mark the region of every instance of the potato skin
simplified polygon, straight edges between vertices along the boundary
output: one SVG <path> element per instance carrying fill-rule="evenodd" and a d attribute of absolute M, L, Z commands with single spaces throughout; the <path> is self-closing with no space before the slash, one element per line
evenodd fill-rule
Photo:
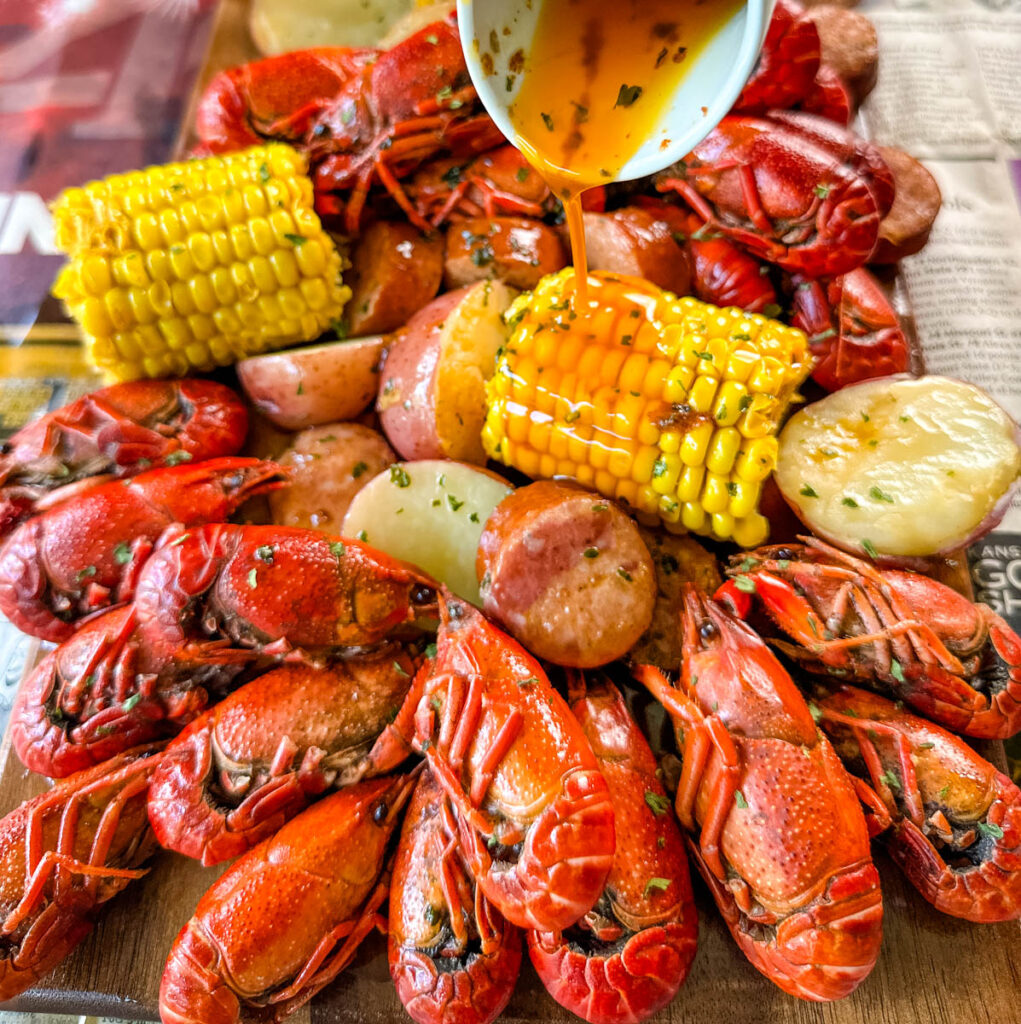
<path fill-rule="evenodd" d="M 453 224 L 447 231 L 444 279 L 446 287 L 453 288 L 477 281 L 496 278 L 515 288 L 532 289 L 543 276 L 563 268 L 569 262 L 567 250 L 556 230 L 535 219 L 516 217 L 469 218 Z"/>
<path fill-rule="evenodd" d="M 386 437 L 403 458 L 411 460 L 445 457 L 437 429 L 434 396 L 440 357 L 442 353 L 442 327 L 446 317 L 452 313 L 468 291 L 467 287 L 441 295 L 415 314 L 396 338 L 390 348 L 381 375 L 376 408 Z"/>
<path fill-rule="evenodd" d="M 624 207 L 611 213 L 585 212 L 583 216 L 585 232 L 588 268 L 641 277 L 666 290 L 678 295 L 688 294 L 691 282 L 691 266 L 687 250 L 675 240 L 669 225 L 640 207 Z"/>
<path fill-rule="evenodd" d="M 275 425 L 286 430 L 298 430 L 315 425 L 356 418 L 370 405 L 379 385 L 379 366 L 384 346 L 383 337 L 368 337 L 285 350 L 241 360 L 236 367 L 239 382 L 254 407 Z"/>
<path fill-rule="evenodd" d="M 626 654 L 650 625 L 656 598 L 656 580 L 652 560 L 635 524 L 616 504 L 570 483 L 542 481 L 522 487 L 503 500 L 486 523 L 479 545 L 476 567 L 484 611 L 500 622 L 534 655 L 561 665 L 583 668 L 600 666 Z"/>
<path fill-rule="evenodd" d="M 273 523 L 315 529 L 328 534 L 338 534 L 351 501 L 362 487 L 396 461 L 396 456 L 380 433 L 360 424 L 341 422 L 310 428 L 294 436 L 291 446 L 277 460 L 291 469 L 290 486 L 274 492 L 268 498 Z"/>
<path fill-rule="evenodd" d="M 414 313 L 429 303 L 438 294 L 443 274 L 444 248 L 441 236 L 426 237 L 409 223 L 380 221 L 369 226 L 356 241 L 351 256 L 351 269 L 345 273 L 345 281 L 353 290 L 345 311 L 345 317 L 350 337 L 390 332 L 404 325 Z"/>
<path fill-rule="evenodd" d="M 880 223 L 880 238 L 869 262 L 876 263 L 893 263 L 920 250 L 926 244 L 943 199 L 939 187 L 932 175 L 918 160 L 896 147 L 877 147 L 894 178 L 895 191 L 893 205 Z"/>

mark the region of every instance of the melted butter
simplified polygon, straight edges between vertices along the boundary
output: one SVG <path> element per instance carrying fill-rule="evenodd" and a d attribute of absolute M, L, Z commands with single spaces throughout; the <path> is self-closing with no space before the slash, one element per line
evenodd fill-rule
<path fill-rule="evenodd" d="M 586 258 L 582 221 L 581 192 L 612 180 L 657 129 L 677 88 L 707 44 L 740 8 L 744 0 L 542 0 L 532 47 L 524 62 L 521 87 L 509 111 L 521 152 L 564 203 L 570 233 L 578 302 L 585 305 L 587 296 Z M 661 143 L 665 149 L 671 140 L 664 133 Z"/>

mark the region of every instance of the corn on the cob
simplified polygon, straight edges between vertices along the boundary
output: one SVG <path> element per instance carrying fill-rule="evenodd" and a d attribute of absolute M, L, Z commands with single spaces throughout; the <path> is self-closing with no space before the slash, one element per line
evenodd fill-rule
<path fill-rule="evenodd" d="M 177 375 L 227 364 L 246 356 L 318 337 L 341 312 L 350 292 L 340 281 L 341 259 L 315 213 L 305 159 L 288 145 L 270 144 L 227 155 L 176 163 L 111 177 L 63 192 L 53 207 L 57 246 L 71 256 L 52 289 L 82 327 L 89 355 L 94 364 L 115 379 Z"/>
<path fill-rule="evenodd" d="M 488 455 L 535 477 L 566 476 L 633 507 L 642 518 L 751 547 L 765 541 L 769 522 L 757 511 L 761 487 L 776 464 L 778 422 L 812 366 L 804 333 L 766 317 L 733 309 L 721 309 L 688 297 L 679 299 L 640 279 L 607 274 L 590 275 L 590 305 L 585 313 L 572 309 L 573 270 L 545 277 L 532 293 L 520 295 L 505 314 L 511 332 L 488 387 L 488 413 L 482 439 Z"/>

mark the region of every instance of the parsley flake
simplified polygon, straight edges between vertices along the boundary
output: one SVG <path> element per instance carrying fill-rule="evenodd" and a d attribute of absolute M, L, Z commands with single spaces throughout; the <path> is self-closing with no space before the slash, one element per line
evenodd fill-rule
<path fill-rule="evenodd" d="M 669 807 L 669 802 L 667 798 L 653 791 L 646 790 L 644 796 L 645 801 L 648 806 L 654 815 L 659 816 L 665 815 Z"/>
<path fill-rule="evenodd" d="M 654 877 L 648 880 L 645 887 L 643 895 L 647 897 L 652 890 L 666 891 L 671 883 L 670 879 Z"/>

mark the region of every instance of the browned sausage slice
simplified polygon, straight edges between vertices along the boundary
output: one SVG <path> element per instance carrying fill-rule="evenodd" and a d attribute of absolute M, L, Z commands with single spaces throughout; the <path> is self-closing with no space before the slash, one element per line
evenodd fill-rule
<path fill-rule="evenodd" d="M 481 280 L 498 278 L 514 288 L 532 289 L 544 275 L 562 269 L 568 262 L 567 251 L 557 232 L 540 221 L 519 217 L 498 217 L 494 218 L 474 218 L 453 223 L 447 231 L 444 279 L 446 288 L 456 288 Z"/>
<path fill-rule="evenodd" d="M 892 263 L 919 251 L 927 241 L 933 224 L 941 206 L 941 191 L 931 173 L 917 160 L 903 151 L 893 147 L 877 147 L 894 177 L 895 193 L 893 205 L 880 224 L 880 239 L 869 261 L 875 263 Z"/>
<path fill-rule="evenodd" d="M 806 14 L 816 25 L 820 39 L 822 64 L 833 69 L 850 89 L 859 105 L 874 87 L 878 71 L 879 56 L 876 30 L 870 19 L 855 11 L 831 3 L 812 7 Z"/>
<path fill-rule="evenodd" d="M 443 270 L 443 241 L 440 236 L 426 237 L 410 224 L 398 222 L 375 222 L 364 231 L 355 243 L 351 256 L 352 266 L 345 274 L 344 281 L 352 287 L 352 296 L 344 310 L 348 334 L 353 337 L 390 332 L 404 325 L 412 315 L 434 298 L 439 291 Z"/>
<path fill-rule="evenodd" d="M 634 522 L 612 502 L 568 483 L 540 481 L 518 489 L 502 501 L 486 524 L 480 541 L 477 568 L 484 611 L 498 620 L 533 654 L 558 664 L 582 668 L 598 666 L 625 655 L 651 623 L 656 596 L 655 574 L 651 558 Z"/>
<path fill-rule="evenodd" d="M 691 269 L 687 251 L 676 241 L 668 224 L 655 218 L 651 213 L 638 207 L 625 207 L 610 213 L 586 212 L 584 218 L 588 268 L 642 277 L 674 294 L 685 295 L 690 289 Z"/>

